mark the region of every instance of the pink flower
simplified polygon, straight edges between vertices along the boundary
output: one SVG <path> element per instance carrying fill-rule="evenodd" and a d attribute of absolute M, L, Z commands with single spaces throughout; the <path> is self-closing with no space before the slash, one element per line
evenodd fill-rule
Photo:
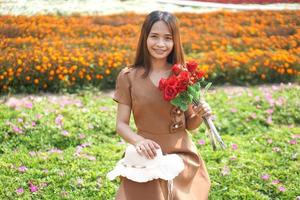
<path fill-rule="evenodd" d="M 260 99 L 260 97 L 259 96 L 255 96 L 255 101 L 259 101 Z"/>
<path fill-rule="evenodd" d="M 276 179 L 272 181 L 272 184 L 279 184 L 281 182 L 277 179 Z"/>
<path fill-rule="evenodd" d="M 79 146 L 83 147 L 91 146 L 91 143 L 89 141 L 88 143 L 84 143 Z"/>
<path fill-rule="evenodd" d="M 55 123 L 60 126 L 62 125 L 63 117 L 62 115 L 58 115 L 55 120 Z"/>
<path fill-rule="evenodd" d="M 224 166 L 221 173 L 223 176 L 228 175 L 230 174 L 230 170 L 228 166 Z"/>
<path fill-rule="evenodd" d="M 15 125 L 12 125 L 12 128 L 15 133 L 23 133 L 23 130 Z"/>
<path fill-rule="evenodd" d="M 230 160 L 236 160 L 238 158 L 234 155 L 230 157 Z"/>
<path fill-rule="evenodd" d="M 35 115 L 36 119 L 41 119 L 42 117 L 42 115 L 41 114 L 37 114 Z"/>
<path fill-rule="evenodd" d="M 80 133 L 79 136 L 80 139 L 84 139 L 86 136 L 82 133 Z"/>
<path fill-rule="evenodd" d="M 69 135 L 69 132 L 65 130 L 63 130 L 62 133 L 62 135 L 67 136 Z"/>
<path fill-rule="evenodd" d="M 267 143 L 270 144 L 273 142 L 272 139 L 267 139 Z"/>
<path fill-rule="evenodd" d="M 279 185 L 278 190 L 282 192 L 286 191 L 286 188 L 284 186 L 280 186 Z"/>
<path fill-rule="evenodd" d="M 110 110 L 109 107 L 105 106 L 101 106 L 99 109 L 102 111 L 106 111 Z"/>
<path fill-rule="evenodd" d="M 283 97 L 279 97 L 277 101 L 275 102 L 277 106 L 280 106 L 284 104 L 285 100 Z"/>
<path fill-rule="evenodd" d="M 205 145 L 205 140 L 201 139 L 198 141 L 198 144 L 203 145 Z"/>
<path fill-rule="evenodd" d="M 272 117 L 273 116 L 269 115 L 266 121 L 266 123 L 271 124 L 272 124 L 273 120 L 272 122 Z"/>
<path fill-rule="evenodd" d="M 36 122 L 34 121 L 33 120 L 31 124 L 34 128 L 36 126 Z"/>
<path fill-rule="evenodd" d="M 238 148 L 238 145 L 236 144 L 232 144 L 231 147 L 234 151 L 235 150 Z"/>
<path fill-rule="evenodd" d="M 300 138 L 300 134 L 295 134 L 291 136 L 292 138 L 296 139 Z"/>
<path fill-rule="evenodd" d="M 265 112 L 268 114 L 271 114 L 275 111 L 272 109 L 267 109 Z"/>
<path fill-rule="evenodd" d="M 18 118 L 18 122 L 23 122 L 23 119 L 22 118 Z"/>
<path fill-rule="evenodd" d="M 78 147 L 77 145 L 76 150 L 74 154 L 76 156 L 80 156 L 81 150 L 82 152 L 83 147 L 79 146 Z"/>
<path fill-rule="evenodd" d="M 268 180 L 270 176 L 267 174 L 263 174 L 261 177 L 261 179 L 266 180 Z"/>
<path fill-rule="evenodd" d="M 16 191 L 16 193 L 20 194 L 24 193 L 24 189 L 21 187 L 20 189 L 19 187 Z"/>
<path fill-rule="evenodd" d="M 38 187 L 33 184 L 31 183 L 33 182 L 29 182 L 29 188 L 31 192 L 37 192 L 38 191 Z"/>
<path fill-rule="evenodd" d="M 27 170 L 26 166 L 20 166 L 18 169 L 19 172 L 23 172 L 27 171 Z"/>
<path fill-rule="evenodd" d="M 25 107 L 31 109 L 33 106 L 34 105 L 30 102 L 26 102 L 24 105 Z"/>
<path fill-rule="evenodd" d="M 29 155 L 33 157 L 34 156 L 36 155 L 36 152 L 32 151 L 31 152 L 30 150 Z"/>
<path fill-rule="evenodd" d="M 85 155 L 85 156 L 88 160 L 92 160 L 90 161 L 96 160 L 96 157 L 95 156 Z"/>
<path fill-rule="evenodd" d="M 271 94 L 266 94 L 265 97 L 268 102 L 270 105 L 271 106 L 273 106 L 275 102 L 275 101 L 272 96 Z"/>
<path fill-rule="evenodd" d="M 297 140 L 293 139 L 292 140 L 291 139 L 289 143 L 292 145 L 293 145 L 297 144 Z"/>
<path fill-rule="evenodd" d="M 47 152 L 52 153 L 60 153 L 58 154 L 62 153 L 62 150 L 61 150 L 57 148 L 53 148 L 51 149 Z"/>
<path fill-rule="evenodd" d="M 272 91 L 273 89 L 274 91 L 280 89 L 278 87 L 273 85 L 272 87 Z"/>
<path fill-rule="evenodd" d="M 230 112 L 231 111 L 233 113 L 237 112 L 237 109 L 235 108 L 231 108 Z"/>

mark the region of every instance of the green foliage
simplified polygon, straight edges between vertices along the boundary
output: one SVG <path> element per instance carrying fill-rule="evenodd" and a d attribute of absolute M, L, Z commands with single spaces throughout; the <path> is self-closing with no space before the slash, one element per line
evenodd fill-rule
<path fill-rule="evenodd" d="M 124 153 L 125 145 L 115 131 L 116 103 L 93 90 L 79 92 L 74 95 L 66 95 L 66 99 L 51 101 L 47 98 L 34 102 L 32 108 L 13 109 L 4 104 L 0 105 L 0 199 L 113 199 L 120 183 L 119 179 L 110 182 L 105 175 L 111 170 Z M 201 126 L 190 134 L 202 158 L 205 162 L 212 182 L 212 186 L 209 199 L 295 199 L 299 192 L 300 185 L 299 166 L 299 139 L 293 137 L 299 133 L 300 115 L 298 95 L 300 91 L 299 86 L 281 86 L 277 88 L 259 88 L 239 89 L 213 88 L 207 92 L 206 99 L 216 116 L 215 124 L 228 148 L 224 151 L 213 151 L 208 138 L 205 134 L 205 125 Z M 28 181 L 38 186 L 39 190 L 33 193 L 29 191 Z M 130 123 L 132 131 L 137 131 L 132 117 Z M 61 126 L 56 123 L 58 115 L 62 115 Z M 22 133 L 17 132 L 12 125 L 22 128 Z M 19 188 L 23 188 L 25 193 L 19 194 L 15 191 Z M 23 172 L 19 171 L 19 166 L 24 166 L 28 169 Z M 267 173 L 270 179 L 264 180 L 260 177 Z M 286 191 L 280 192 L 278 186 L 284 186 Z M 272 181 L 278 179 L 281 183 L 273 185 Z M 190 100 L 191 96 L 186 95 L 181 97 Z M 204 146 L 199 143 L 200 139 L 205 141 Z M 232 144 L 237 145 L 237 149 L 230 148 Z M 291 140 L 296 140 L 297 144 L 291 144 Z M 269 116 L 273 117 L 272 121 L 268 121 Z M 37 114 L 43 116 L 38 119 Z"/>

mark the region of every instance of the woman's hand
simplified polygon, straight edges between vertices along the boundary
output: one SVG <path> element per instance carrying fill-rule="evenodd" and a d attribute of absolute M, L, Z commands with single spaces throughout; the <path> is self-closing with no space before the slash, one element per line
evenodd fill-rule
<path fill-rule="evenodd" d="M 144 155 L 146 158 L 150 159 L 154 159 L 154 158 L 156 155 L 156 149 L 159 149 L 160 147 L 155 141 L 148 139 L 142 139 L 134 144 L 138 153 L 142 156 Z"/>
<path fill-rule="evenodd" d="M 195 114 L 199 115 L 203 117 L 208 117 L 212 115 L 212 111 L 208 103 L 204 101 L 200 101 L 199 105 L 197 106 L 193 106 L 193 111 L 194 109 Z"/>

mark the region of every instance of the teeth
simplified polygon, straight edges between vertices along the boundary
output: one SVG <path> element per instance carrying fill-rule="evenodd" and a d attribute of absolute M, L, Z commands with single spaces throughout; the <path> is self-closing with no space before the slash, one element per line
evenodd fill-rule
<path fill-rule="evenodd" d="M 160 50 L 156 50 L 154 51 L 160 54 L 164 53 L 165 52 Z"/>

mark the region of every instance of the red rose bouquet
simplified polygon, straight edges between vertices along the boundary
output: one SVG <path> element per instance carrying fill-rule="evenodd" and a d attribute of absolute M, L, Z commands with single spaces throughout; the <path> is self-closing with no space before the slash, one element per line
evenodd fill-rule
<path fill-rule="evenodd" d="M 203 99 L 204 93 L 200 94 L 201 84 L 205 83 L 204 77 L 205 71 L 197 70 L 198 64 L 194 61 L 190 61 L 185 64 L 186 65 L 176 64 L 172 66 L 172 70 L 173 74 L 167 79 L 161 78 L 159 84 L 159 89 L 163 91 L 163 96 L 166 101 L 170 101 L 171 104 L 178 107 L 183 111 L 185 111 L 188 109 L 188 105 L 192 103 L 193 105 L 198 106 L 201 99 Z M 225 149 L 226 147 L 212 121 L 211 117 L 203 117 L 204 121 L 208 129 L 210 139 L 213 149 L 216 150 L 216 141 L 218 141 L 221 147 Z M 206 92 L 211 85 L 210 81 L 205 87 Z"/>

